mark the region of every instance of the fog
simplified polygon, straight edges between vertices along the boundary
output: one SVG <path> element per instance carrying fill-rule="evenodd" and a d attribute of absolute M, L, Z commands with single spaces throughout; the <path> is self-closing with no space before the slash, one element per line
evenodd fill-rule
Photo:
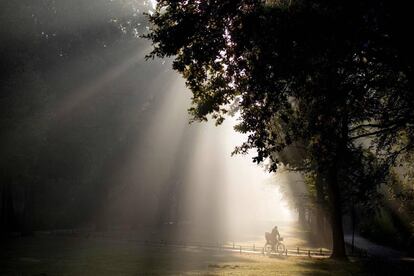
<path fill-rule="evenodd" d="M 111 232 L 138 239 L 158 239 L 207 241 L 262 240 L 264 231 L 270 231 L 274 224 L 286 225 L 293 221 L 292 215 L 271 174 L 252 163 L 252 155 L 230 157 L 235 146 L 240 145 L 245 137 L 233 131 L 237 117 L 227 119 L 222 126 L 216 127 L 213 122 L 189 124 L 188 109 L 191 103 L 191 93 L 186 87 L 183 78 L 171 69 L 171 60 L 145 60 L 151 49 L 150 42 L 137 36 L 147 31 L 146 19 L 142 13 L 153 8 L 156 1 L 97 1 L 68 1 L 25 3 L 10 3 L 3 6 L 2 52 L 10 54 L 2 56 L 4 66 L 10 69 L 4 76 L 2 106 L 3 130 L 1 136 L 5 185 L 2 193 L 4 197 L 2 213 L 11 215 L 4 224 L 13 231 L 19 231 L 22 227 L 31 231 L 47 231 L 57 229 L 85 229 Z"/>
<path fill-rule="evenodd" d="M 147 76 L 148 82 L 152 82 L 146 93 L 156 93 L 155 89 L 161 89 L 159 106 L 146 102 L 136 102 L 142 112 L 149 112 L 153 114 L 135 135 L 135 141 L 131 145 L 118 171 L 114 171 L 116 187 L 113 209 L 110 217 L 124 218 L 123 223 L 135 222 L 141 227 L 153 225 L 166 231 L 167 238 L 179 240 L 185 239 L 200 240 L 253 240 L 263 236 L 264 231 L 269 231 L 273 224 L 285 224 L 292 221 L 292 215 L 277 186 L 272 183 L 272 175 L 267 173 L 265 169 L 252 163 L 251 156 L 230 156 L 233 149 L 243 141 L 244 137 L 234 131 L 232 127 L 235 123 L 235 118 L 229 118 L 222 126 L 216 127 L 213 122 L 188 124 L 189 118 L 186 111 L 190 105 L 190 93 L 185 87 L 183 80 L 174 72 L 167 69 L 161 81 L 159 76 Z M 160 81 L 165 83 L 162 88 L 157 85 Z M 143 62 L 142 66 L 152 66 Z M 167 63 L 162 66 L 169 67 Z"/>
<path fill-rule="evenodd" d="M 413 128 L 410 54 L 402 29 L 407 25 L 404 7 L 391 1 L 355 5 L 343 2 L 333 5 L 318 1 L 163 1 L 156 12 L 157 0 L 21 0 L 0 2 L 0 275 L 102 275 L 261 274 L 304 274 L 360 272 L 371 266 L 387 275 L 414 254 Z M 224 122 L 217 126 L 212 114 L 206 122 L 192 122 L 189 112 L 193 102 L 199 117 L 224 103 L 230 107 Z M 389 259 L 393 269 L 385 270 L 369 257 L 379 257 L 378 264 Z M 252 149 L 244 155 L 232 155 L 235 149 Z M 185 68 L 182 76 L 171 68 Z M 329 256 L 341 262 L 320 260 Z"/>

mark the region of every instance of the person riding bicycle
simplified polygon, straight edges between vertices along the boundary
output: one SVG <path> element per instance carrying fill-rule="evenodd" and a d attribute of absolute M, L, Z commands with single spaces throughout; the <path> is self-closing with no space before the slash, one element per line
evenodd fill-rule
<path fill-rule="evenodd" d="M 286 251 L 285 245 L 282 243 L 283 239 L 280 235 L 277 225 L 272 229 L 272 233 L 267 232 L 265 233 L 266 243 L 264 247 L 264 251 L 266 251 L 269 255 L 272 251 L 273 252 L 281 254 Z"/>
<path fill-rule="evenodd" d="M 277 226 L 275 226 L 272 230 L 271 235 L 275 243 L 279 241 L 281 237 Z"/>

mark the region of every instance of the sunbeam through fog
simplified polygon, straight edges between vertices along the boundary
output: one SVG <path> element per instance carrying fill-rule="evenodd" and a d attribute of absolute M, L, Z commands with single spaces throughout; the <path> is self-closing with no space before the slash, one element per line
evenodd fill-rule
<path fill-rule="evenodd" d="M 276 186 L 269 184 L 271 176 L 262 168 L 251 163 L 251 156 L 230 156 L 233 149 L 243 141 L 244 137 L 233 130 L 235 119 L 229 119 L 220 127 L 215 127 L 213 122 L 202 124 L 188 124 L 189 118 L 185 111 L 190 105 L 189 93 L 180 77 L 171 70 L 161 78 L 147 79 L 152 84 L 149 89 L 157 89 L 159 81 L 166 83 L 163 87 L 160 105 L 148 107 L 153 116 L 143 128 L 135 146 L 131 148 L 120 171 L 115 173 L 123 189 L 117 194 L 116 201 L 121 205 L 116 207 L 121 216 L 131 210 L 142 210 L 130 212 L 129 219 L 139 221 L 142 225 L 151 224 L 167 229 L 169 236 L 164 238 L 180 240 L 187 239 L 213 241 L 222 240 L 254 240 L 263 239 L 263 233 L 276 223 L 285 224 L 292 221 L 291 213 Z"/>
<path fill-rule="evenodd" d="M 0 2 L 0 275 L 317 275 L 322 274 L 351 275 L 406 275 L 414 253 L 414 134 L 412 46 L 406 31 L 412 17 L 409 4 L 384 0 L 373 1 L 229 0 L 27 0 Z"/>

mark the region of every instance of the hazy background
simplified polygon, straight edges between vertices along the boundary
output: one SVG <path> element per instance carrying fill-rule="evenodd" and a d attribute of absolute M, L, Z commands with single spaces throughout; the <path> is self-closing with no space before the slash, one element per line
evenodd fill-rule
<path fill-rule="evenodd" d="M 146 31 L 147 24 L 142 12 L 151 10 L 152 4 L 145 1 L 95 0 L 87 1 L 20 0 L 0 3 L 0 63 L 1 69 L 0 126 L 1 207 L 2 231 L 23 232 L 57 229 L 86 229 L 100 231 L 117 231 L 122 235 L 130 235 L 131 230 L 140 238 L 159 238 L 205 240 L 251 240 L 259 238 L 275 224 L 285 225 L 294 219 L 272 176 L 252 163 L 249 156 L 229 157 L 233 147 L 242 141 L 243 137 L 232 130 L 235 118 L 226 121 L 223 126 L 217 128 L 211 123 L 189 125 L 186 111 L 190 104 L 190 92 L 185 88 L 184 81 L 171 68 L 169 61 L 143 59 L 150 50 L 149 42 L 137 37 Z"/>

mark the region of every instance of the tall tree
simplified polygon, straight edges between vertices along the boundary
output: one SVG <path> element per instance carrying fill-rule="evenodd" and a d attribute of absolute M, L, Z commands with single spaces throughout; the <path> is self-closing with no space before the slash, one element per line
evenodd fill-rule
<path fill-rule="evenodd" d="M 195 120 L 205 121 L 210 113 L 219 125 L 234 105 L 238 107 L 240 122 L 235 129 L 248 135 L 247 141 L 236 149 L 234 153 L 244 153 L 253 148 L 257 149 L 257 156 L 252 160 L 257 163 L 270 160 L 270 170 L 275 171 L 279 162 L 274 153 L 280 152 L 294 141 L 306 141 L 306 159 L 313 167 L 321 182 L 326 184 L 333 240 L 332 258 L 345 258 L 342 219 L 340 170 L 345 164 L 347 151 L 364 137 L 377 137 L 378 132 L 370 132 L 368 123 L 378 119 L 378 114 L 384 114 L 384 99 L 402 83 L 394 74 L 393 59 L 386 60 L 382 57 L 391 56 L 390 47 L 392 33 L 388 32 L 386 8 L 390 1 L 325 1 L 321 0 L 303 1 L 218 0 L 204 1 L 175 1 L 163 0 L 158 2 L 156 12 L 149 16 L 152 28 L 146 37 L 153 41 L 155 47 L 149 57 L 175 57 L 173 67 L 182 74 L 193 94 L 193 106 L 189 109 Z"/>

